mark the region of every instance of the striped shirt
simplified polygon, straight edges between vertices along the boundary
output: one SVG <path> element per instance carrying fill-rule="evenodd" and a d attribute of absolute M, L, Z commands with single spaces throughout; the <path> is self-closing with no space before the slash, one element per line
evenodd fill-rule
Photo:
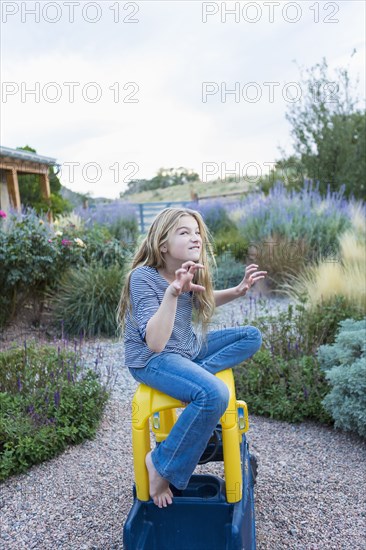
<path fill-rule="evenodd" d="M 146 345 L 146 326 L 148 322 L 158 309 L 163 299 L 166 290 L 170 284 L 165 278 L 161 276 L 155 267 L 147 266 L 139 266 L 132 271 L 130 278 L 130 299 L 135 322 L 132 321 L 127 308 L 124 339 L 125 351 L 125 366 L 135 368 L 143 368 L 150 359 L 163 353 L 174 352 L 193 360 L 198 355 L 201 345 L 201 340 L 194 331 L 192 325 L 192 306 L 196 304 L 192 292 L 182 292 L 177 299 L 177 306 L 173 329 L 170 337 L 164 349 L 159 353 L 154 352 Z"/>

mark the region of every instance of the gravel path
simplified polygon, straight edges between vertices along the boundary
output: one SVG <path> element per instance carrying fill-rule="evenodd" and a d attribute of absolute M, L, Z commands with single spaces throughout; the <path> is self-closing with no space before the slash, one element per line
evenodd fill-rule
<path fill-rule="evenodd" d="M 76 446 L 69 446 L 63 454 L 45 463 L 31 468 L 27 473 L 11 477 L 0 485 L 0 548 L 15 550 L 24 549 L 122 549 L 122 528 L 132 502 L 133 475 L 130 420 L 131 399 L 137 384 L 124 367 L 123 344 L 112 340 L 102 340 L 98 342 L 87 342 L 83 352 L 92 364 L 99 355 L 104 375 L 109 376 L 114 386 L 101 424 L 95 439 Z M 360 438 L 311 423 L 293 425 L 250 415 L 250 428 L 248 435 L 250 450 L 258 457 L 259 469 L 255 493 L 257 537 L 258 549 L 280 550 L 285 549 L 318 550 L 329 549 L 365 549 L 366 517 L 366 444 Z M 215 323 L 229 326 L 239 322 L 243 304 L 235 302 L 218 308 Z M 208 472 L 223 476 L 223 465 L 218 462 L 196 467 L 196 473 Z M 277 304 L 279 309 L 285 306 L 285 302 Z"/>

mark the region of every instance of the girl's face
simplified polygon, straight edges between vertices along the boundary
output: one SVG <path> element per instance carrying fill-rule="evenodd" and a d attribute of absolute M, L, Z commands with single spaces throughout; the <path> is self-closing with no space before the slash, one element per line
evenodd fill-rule
<path fill-rule="evenodd" d="M 198 224 L 196 220 L 193 216 L 187 215 L 181 217 L 179 221 L 176 229 L 172 231 L 171 235 L 169 236 L 167 244 L 162 247 L 163 252 L 166 260 L 170 257 L 172 261 L 184 262 L 190 260 L 197 262 L 200 258 L 202 247 L 202 240 Z"/>

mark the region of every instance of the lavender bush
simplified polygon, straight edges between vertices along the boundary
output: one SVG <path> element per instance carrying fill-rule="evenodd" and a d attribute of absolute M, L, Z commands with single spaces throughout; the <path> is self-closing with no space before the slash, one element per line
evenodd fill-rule
<path fill-rule="evenodd" d="M 136 240 L 139 228 L 137 215 L 135 207 L 127 202 L 118 200 L 105 204 L 99 204 L 94 208 L 85 209 L 80 207 L 75 209 L 75 213 L 83 219 L 87 228 L 90 228 L 96 224 L 107 227 L 113 237 L 121 241 L 128 242 L 132 242 Z"/>
<path fill-rule="evenodd" d="M 206 200 L 200 203 L 194 203 L 188 204 L 191 208 L 198 211 L 202 216 L 211 233 L 216 236 L 219 232 L 229 231 L 235 228 L 235 223 L 230 218 L 228 214 L 228 209 L 221 201 L 212 199 L 214 200 Z"/>
<path fill-rule="evenodd" d="M 63 340 L 59 346 L 39 346 L 27 343 L 2 352 L 0 359 L 0 482 L 11 475 L 26 471 L 31 466 L 53 457 L 64 450 L 67 445 L 81 442 L 94 437 L 106 403 L 109 396 L 108 379 L 106 384 L 100 384 L 101 375 L 96 363 L 94 368 L 86 368 L 81 349 L 81 341 L 72 343 Z"/>
<path fill-rule="evenodd" d="M 319 253 L 324 257 L 338 253 L 337 237 L 342 233 L 352 227 L 351 220 L 351 202 L 343 198 L 344 186 L 337 192 L 330 192 L 329 188 L 326 196 L 322 197 L 319 191 L 319 181 L 314 189 L 311 180 L 305 180 L 302 191 L 287 191 L 283 183 L 278 181 L 269 192 L 268 196 L 261 194 L 252 194 L 245 198 L 236 212 L 231 211 L 240 231 L 250 242 L 261 243 L 269 238 L 278 235 L 288 241 L 294 241 L 304 239 L 316 257 Z M 366 214 L 364 205 L 362 207 Z"/>

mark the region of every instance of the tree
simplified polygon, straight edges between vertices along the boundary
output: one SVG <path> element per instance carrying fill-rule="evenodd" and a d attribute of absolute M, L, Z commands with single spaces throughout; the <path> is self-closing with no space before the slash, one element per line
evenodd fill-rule
<path fill-rule="evenodd" d="M 347 68 L 336 69 L 337 81 L 331 80 L 327 77 L 327 63 L 324 57 L 321 63 L 316 65 L 307 70 L 308 76 L 304 78 L 302 72 L 302 96 L 299 102 L 291 103 L 286 114 L 286 118 L 292 126 L 291 134 L 294 139 L 294 149 L 299 158 L 303 171 L 303 176 L 315 180 L 319 180 L 319 191 L 325 194 L 329 183 L 330 191 L 339 191 L 341 185 L 344 184 L 344 196 L 349 197 L 353 194 L 355 198 L 365 198 L 366 164 L 365 152 L 366 138 L 366 111 L 355 108 L 359 100 L 351 98 L 351 88 Z"/>
<path fill-rule="evenodd" d="M 193 182 L 199 180 L 198 174 L 190 170 L 188 170 L 182 167 L 177 168 L 179 169 L 170 168 L 168 169 L 160 168 L 157 174 L 153 179 L 158 185 L 159 188 L 169 187 L 175 185 L 181 185 L 186 183 Z"/>
<path fill-rule="evenodd" d="M 18 178 L 21 201 L 22 205 L 32 207 L 38 213 L 51 211 L 54 217 L 56 216 L 72 210 L 72 206 L 69 201 L 68 201 L 61 196 L 61 184 L 59 179 L 55 173 L 53 166 L 49 166 L 49 179 L 51 196 L 49 202 L 44 198 L 41 191 L 40 180 L 40 176 L 37 174 L 19 174 Z M 27 145 L 24 147 L 17 147 L 18 150 L 24 150 L 36 153 L 36 150 Z"/>
<path fill-rule="evenodd" d="M 168 169 L 164 168 L 160 168 L 156 176 L 149 180 L 145 179 L 131 180 L 128 185 L 128 189 L 123 193 L 119 194 L 121 198 L 126 194 L 138 193 L 139 192 L 161 188 L 164 188 L 176 185 L 181 185 L 194 182 L 199 180 L 199 175 L 192 170 L 188 170 L 180 166 L 178 169 L 170 168 Z"/>

